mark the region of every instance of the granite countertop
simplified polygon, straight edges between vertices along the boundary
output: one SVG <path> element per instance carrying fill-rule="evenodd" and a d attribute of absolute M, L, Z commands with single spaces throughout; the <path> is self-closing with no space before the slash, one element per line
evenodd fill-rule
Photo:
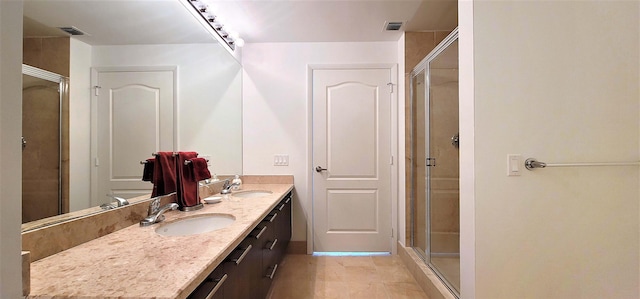
<path fill-rule="evenodd" d="M 31 268 L 31 290 L 29 298 L 186 298 L 226 257 L 277 204 L 293 188 L 293 184 L 243 184 L 243 190 L 264 190 L 273 191 L 271 195 L 254 198 L 235 198 L 235 201 L 225 200 L 215 204 L 205 204 L 205 208 L 192 212 L 170 211 L 165 213 L 166 217 L 165 223 L 189 216 L 214 213 L 232 214 L 237 219 L 230 226 L 211 232 L 188 236 L 170 237 L 158 235 L 154 230 L 162 223 L 143 228 L 136 224 L 32 263 Z"/>

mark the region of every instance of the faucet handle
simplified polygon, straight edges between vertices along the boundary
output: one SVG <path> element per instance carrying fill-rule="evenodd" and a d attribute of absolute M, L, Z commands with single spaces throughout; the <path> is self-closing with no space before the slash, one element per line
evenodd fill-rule
<path fill-rule="evenodd" d="M 113 192 L 105 195 L 117 201 L 117 207 L 122 207 L 120 206 L 128 205 L 129 203 L 127 200 L 121 197 L 114 195 Z"/>
<path fill-rule="evenodd" d="M 152 200 L 149 206 L 148 213 L 149 216 L 157 213 L 160 209 L 160 203 L 161 197 L 159 196 L 157 197 L 152 199 Z"/>

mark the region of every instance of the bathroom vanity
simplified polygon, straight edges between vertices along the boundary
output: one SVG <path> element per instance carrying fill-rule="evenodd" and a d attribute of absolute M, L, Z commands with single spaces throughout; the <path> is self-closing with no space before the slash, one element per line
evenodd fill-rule
<path fill-rule="evenodd" d="M 31 292 L 27 298 L 232 298 L 264 298 L 267 294 L 291 236 L 291 208 L 293 183 L 280 184 L 243 184 L 243 190 L 264 190 L 272 193 L 245 197 L 232 196 L 214 204 L 206 204 L 203 209 L 191 212 L 171 211 L 165 213 L 166 221 L 144 228 L 136 224 L 31 263 Z M 231 216 L 236 219 L 225 227 L 205 233 L 177 236 L 161 236 L 155 229 L 186 218 L 200 217 L 213 214 Z"/>

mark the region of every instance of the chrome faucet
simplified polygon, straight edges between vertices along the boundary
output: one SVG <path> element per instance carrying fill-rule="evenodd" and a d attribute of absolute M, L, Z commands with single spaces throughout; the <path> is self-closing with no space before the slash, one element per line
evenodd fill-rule
<path fill-rule="evenodd" d="M 237 183 L 230 183 L 230 182 L 227 178 L 224 182 L 223 188 L 222 189 L 220 193 L 223 194 L 230 194 L 231 192 L 232 187 L 241 185 Z"/>
<path fill-rule="evenodd" d="M 162 221 L 165 219 L 164 212 L 171 210 L 175 210 L 179 207 L 177 203 L 170 203 L 160 208 L 160 202 L 162 195 L 153 199 L 150 204 L 148 212 L 150 214 L 140 222 L 140 226 L 149 226 Z"/>
<path fill-rule="evenodd" d="M 117 201 L 117 205 L 115 206 L 120 207 L 126 205 L 130 204 L 129 203 L 127 200 L 121 197 L 116 196 L 112 194 L 107 194 L 108 197 L 112 198 Z"/>

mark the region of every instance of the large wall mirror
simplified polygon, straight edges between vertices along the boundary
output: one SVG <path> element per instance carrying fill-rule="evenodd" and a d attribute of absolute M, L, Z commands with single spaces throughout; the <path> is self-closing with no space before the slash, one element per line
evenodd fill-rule
<path fill-rule="evenodd" d="M 157 151 L 195 151 L 209 159 L 211 174 L 226 175 L 242 174 L 242 101 L 241 96 L 242 72 L 240 63 L 196 19 L 182 0 L 123 1 L 103 0 L 24 0 L 25 60 L 40 61 L 33 66 L 57 73 L 48 68 L 52 65 L 62 65 L 69 72 L 61 75 L 68 78 L 68 107 L 64 108 L 62 133 L 68 136 L 67 144 L 62 153 L 60 165 L 67 165 L 69 171 L 60 176 L 69 185 L 62 189 L 64 193 L 61 213 L 81 214 L 100 212 L 99 206 L 113 201 L 107 194 L 130 198 L 150 193 L 153 184 L 141 181 L 143 167 L 140 163 Z M 23 230 L 59 221 L 64 214 L 44 219 L 29 219 L 37 222 L 23 224 Z M 72 27 L 84 35 L 72 35 L 61 30 L 60 27 Z M 38 190 L 40 182 L 26 182 L 23 189 Z M 125 105 L 118 93 L 125 94 L 130 101 Z M 160 82 L 162 88 L 157 88 L 153 82 Z M 37 144 L 28 143 L 28 147 L 37 147 Z M 24 164 L 23 168 L 36 166 Z"/>

